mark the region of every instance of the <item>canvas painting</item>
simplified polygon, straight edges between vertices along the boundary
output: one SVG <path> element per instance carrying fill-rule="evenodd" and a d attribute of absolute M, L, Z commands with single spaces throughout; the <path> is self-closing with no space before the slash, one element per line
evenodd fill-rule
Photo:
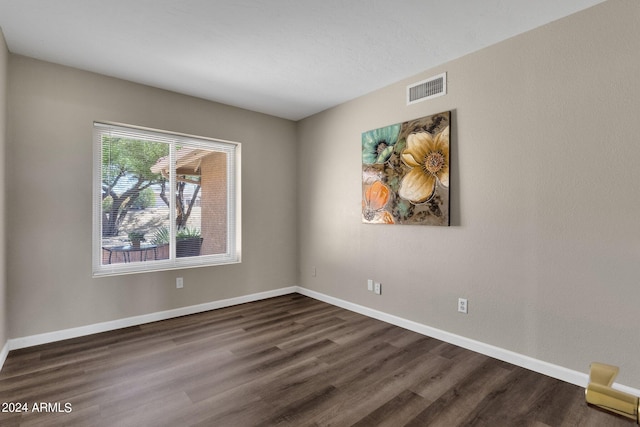
<path fill-rule="evenodd" d="M 437 114 L 364 132 L 362 136 L 362 219 L 364 223 L 385 224 L 405 224 L 449 226 L 450 118 L 450 111 Z"/>

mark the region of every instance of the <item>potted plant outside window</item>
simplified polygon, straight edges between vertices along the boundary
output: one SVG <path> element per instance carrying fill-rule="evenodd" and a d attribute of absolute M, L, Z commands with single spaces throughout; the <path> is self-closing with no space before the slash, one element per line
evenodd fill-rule
<path fill-rule="evenodd" d="M 128 233 L 128 237 L 131 243 L 131 246 L 135 249 L 140 249 L 141 241 L 145 241 L 144 234 L 144 233 L 138 231 L 135 231 Z"/>
<path fill-rule="evenodd" d="M 176 235 L 176 257 L 185 257 L 198 256 L 200 255 L 203 239 L 201 236 L 200 230 L 196 228 L 191 228 L 186 227 L 179 229 Z"/>

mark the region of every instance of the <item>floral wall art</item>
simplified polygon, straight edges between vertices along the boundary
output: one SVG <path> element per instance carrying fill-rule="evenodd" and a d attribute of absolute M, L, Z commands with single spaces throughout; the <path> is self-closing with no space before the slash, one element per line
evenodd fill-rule
<path fill-rule="evenodd" d="M 389 224 L 411 224 L 449 226 L 450 111 L 433 115 L 368 131 L 362 134 L 362 219 L 364 223 Z"/>

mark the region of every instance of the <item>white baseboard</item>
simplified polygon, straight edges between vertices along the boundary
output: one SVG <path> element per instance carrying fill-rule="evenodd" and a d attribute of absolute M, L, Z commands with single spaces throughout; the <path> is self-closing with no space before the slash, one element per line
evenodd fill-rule
<path fill-rule="evenodd" d="M 298 287 L 297 292 L 315 299 L 373 318 L 458 346 L 518 366 L 582 387 L 586 387 L 589 380 L 588 373 L 584 373 L 536 359 L 508 350 L 458 335 L 373 309 L 336 298 L 304 288 Z M 640 390 L 620 384 L 614 383 L 612 387 L 640 397 Z"/>
<path fill-rule="evenodd" d="M 57 331 L 18 338 L 9 339 L 5 347 L 9 347 L 7 351 L 79 337 L 143 324 L 202 312 L 260 300 L 293 293 L 297 292 L 297 286 L 285 288 L 221 300 L 169 310 L 94 324 Z"/>
<path fill-rule="evenodd" d="M 1 351 L 0 352 L 0 370 L 1 370 L 8 355 L 9 351 L 9 343 L 10 342 L 6 341 Z"/>

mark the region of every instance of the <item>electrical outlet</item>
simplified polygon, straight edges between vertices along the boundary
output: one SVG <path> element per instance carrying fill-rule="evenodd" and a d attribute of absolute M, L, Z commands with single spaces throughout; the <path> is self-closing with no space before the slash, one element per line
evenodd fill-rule
<path fill-rule="evenodd" d="M 374 285 L 374 293 L 378 295 L 381 295 L 381 283 L 375 282 Z"/>
<path fill-rule="evenodd" d="M 179 288 L 183 288 L 184 282 L 182 277 L 178 277 L 177 279 L 176 277 L 176 288 L 181 289 Z"/>
<path fill-rule="evenodd" d="M 458 301 L 458 312 L 466 314 L 468 313 L 468 302 L 466 298 L 459 298 Z"/>
<path fill-rule="evenodd" d="M 312 277 L 316 277 L 317 271 L 316 273 L 316 268 L 317 267 L 313 266 L 311 271 L 311 275 Z"/>
<path fill-rule="evenodd" d="M 373 286 L 374 281 L 372 279 L 368 279 L 367 283 L 367 287 L 368 291 L 373 291 L 373 290 L 374 284 Z"/>

